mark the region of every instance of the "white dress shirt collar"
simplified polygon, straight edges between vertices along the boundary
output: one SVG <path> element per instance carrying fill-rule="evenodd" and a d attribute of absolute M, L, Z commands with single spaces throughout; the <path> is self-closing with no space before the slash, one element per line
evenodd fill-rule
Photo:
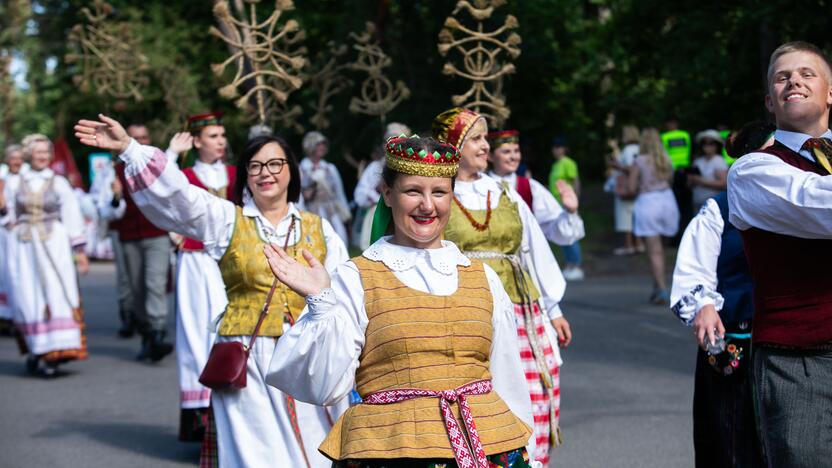
<path fill-rule="evenodd" d="M 424 249 L 407 247 L 391 243 L 392 235 L 381 238 L 369 247 L 362 255 L 367 259 L 384 263 L 389 269 L 395 272 L 400 272 L 414 268 L 419 263 L 424 263 L 430 266 L 435 271 L 447 276 L 455 273 L 458 266 L 467 266 L 471 264 L 470 260 L 460 252 L 457 246 L 453 242 L 442 240 L 442 247 L 434 249 Z"/>
<path fill-rule="evenodd" d="M 779 129 L 775 133 L 775 140 L 781 143 L 791 150 L 800 154 L 804 157 L 814 162 L 814 157 L 807 151 L 801 149 L 807 140 L 812 139 L 811 135 Z M 828 129 L 819 137 L 823 138 L 832 139 L 832 132 Z"/>

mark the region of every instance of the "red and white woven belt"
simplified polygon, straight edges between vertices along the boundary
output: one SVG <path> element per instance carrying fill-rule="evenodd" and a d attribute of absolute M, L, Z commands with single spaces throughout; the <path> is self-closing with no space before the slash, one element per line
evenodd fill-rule
<path fill-rule="evenodd" d="M 390 404 L 423 397 L 434 397 L 439 398 L 442 415 L 454 455 L 459 468 L 488 468 L 488 463 L 466 396 L 471 395 L 482 395 L 491 392 L 493 388 L 491 380 L 478 380 L 451 390 L 435 391 L 420 389 L 397 389 L 381 391 L 373 393 L 364 398 L 363 403 L 378 405 Z M 451 402 L 458 402 L 467 437 L 458 424 L 450 407 Z"/>

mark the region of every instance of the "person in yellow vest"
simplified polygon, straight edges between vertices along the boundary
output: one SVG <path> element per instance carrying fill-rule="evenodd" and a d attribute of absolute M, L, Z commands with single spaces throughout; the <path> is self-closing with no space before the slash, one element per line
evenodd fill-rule
<path fill-rule="evenodd" d="M 559 306 L 565 290 L 564 277 L 541 228 L 531 211 L 516 191 L 507 187 L 484 173 L 490 146 L 486 138 L 488 130 L 484 117 L 468 109 L 454 108 L 440 114 L 433 121 L 433 137 L 460 148 L 460 161 L 449 222 L 444 231 L 445 238 L 454 242 L 469 257 L 483 260 L 497 272 L 514 305 L 516 328 L 528 390 L 534 403 L 536 450 L 531 457 L 544 465 L 548 465 L 550 447 L 560 442 L 559 418 L 560 406 L 560 370 L 561 361 L 558 344 L 564 347 L 570 343 L 572 335 L 570 327 Z M 557 181 L 563 205 L 577 205 L 577 195 L 566 181 Z"/>
<path fill-rule="evenodd" d="M 332 276 L 309 255 L 303 254 L 312 266 L 307 267 L 273 245 L 265 251 L 275 276 L 307 298 L 308 312 L 278 343 L 266 381 L 299 399 L 323 405 L 338 400 L 355 386 L 363 402 L 350 408 L 338 422 L 319 449 L 335 461 L 333 466 L 354 468 L 459 466 L 523 468 L 536 465 L 528 460 L 527 443 L 533 443 L 531 399 L 523 386 L 516 383 L 524 381 L 515 329 L 513 307 L 496 272 L 480 260 L 466 258 L 455 244 L 441 238 L 450 215 L 459 157 L 455 147 L 428 138 L 404 137 L 388 139 L 380 200 L 374 219 L 374 235 L 391 232 L 375 241 L 363 254 L 338 267 Z"/>
<path fill-rule="evenodd" d="M 666 131 L 659 136 L 673 167 L 672 189 L 680 216 L 679 227 L 685 227 L 692 217 L 692 192 L 688 184 L 688 175 L 695 172 L 690 170 L 692 148 L 690 135 L 687 131 L 679 129 L 678 121 L 674 118 L 670 118 L 665 123 Z M 677 243 L 681 238 L 676 238 Z"/>
<path fill-rule="evenodd" d="M 348 258 L 345 246 L 328 222 L 295 206 L 300 193 L 299 166 L 292 150 L 282 138 L 263 136 L 252 139 L 238 159 L 234 197 L 242 200 L 242 207 L 189 183 L 184 174 L 157 148 L 141 145 L 129 137 L 117 121 L 101 115 L 100 121 L 82 120 L 75 126 L 76 136 L 84 144 L 116 152 L 126 164 L 127 185 L 136 203 L 148 219 L 161 228 L 179 233 L 202 242 L 204 251 L 218 262 L 228 297 L 228 306 L 219 318 L 218 342 L 238 341 L 248 345 L 273 279 L 262 248 L 269 243 L 287 244 L 289 254 L 300 257 L 302 250 L 330 270 Z M 329 467 L 331 463 L 316 450 L 345 404 L 330 409 L 294 401 L 275 388 L 265 385 L 265 375 L 274 349 L 285 329 L 299 317 L 304 306 L 304 298 L 280 284 L 269 315 L 264 321 L 247 361 L 247 386 L 239 390 L 214 390 L 210 396 L 216 428 L 219 467 L 270 466 L 281 460 L 292 461 L 292 466 Z"/>

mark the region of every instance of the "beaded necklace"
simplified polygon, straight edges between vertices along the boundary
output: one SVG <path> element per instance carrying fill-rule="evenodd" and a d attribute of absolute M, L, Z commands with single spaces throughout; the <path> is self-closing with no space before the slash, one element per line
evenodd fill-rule
<path fill-rule="evenodd" d="M 491 192 L 490 190 L 487 194 L 486 205 L 486 215 L 484 223 L 480 223 L 475 220 L 472 215 L 460 202 L 456 195 L 454 195 L 453 199 L 455 203 L 468 220 L 469 222 L 475 230 L 481 232 L 487 230 L 491 221 L 492 209 L 490 204 Z"/>

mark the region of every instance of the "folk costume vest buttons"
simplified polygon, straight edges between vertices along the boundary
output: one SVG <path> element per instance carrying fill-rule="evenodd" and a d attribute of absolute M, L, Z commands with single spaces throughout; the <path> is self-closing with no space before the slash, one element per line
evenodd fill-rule
<path fill-rule="evenodd" d="M 266 297 L 273 281 L 274 276 L 263 253 L 264 241 L 259 237 L 255 219 L 243 215 L 241 207 L 237 207 L 234 231 L 230 244 L 219 263 L 228 298 L 228 303 L 219 330 L 219 335 L 228 336 L 245 336 L 253 333 Z M 294 245 L 287 248 L 287 253 L 301 262 L 305 262 L 300 253 L 300 249 L 306 249 L 323 264 L 327 251 L 322 229 L 321 218 L 308 212 L 301 212 L 300 227 L 300 241 Z M 284 294 L 293 320 L 297 320 L 305 305 L 304 298 L 281 285 L 275 293 L 275 303 L 271 313 L 265 319 L 260 330 L 259 336 L 280 336 L 283 332 L 283 307 L 278 307 L 278 301 L 283 301 Z"/>
<path fill-rule="evenodd" d="M 455 204 L 451 204 L 451 215 L 444 232 L 444 238 L 455 243 L 461 251 L 489 251 L 510 255 L 519 253 L 523 237 L 517 235 L 522 231 L 522 223 L 517 204 L 508 198 L 507 191 L 503 189 L 497 208 L 492 211 L 489 224 L 485 230 L 477 231 L 469 222 L 462 211 Z M 505 289 L 513 303 L 524 303 L 524 298 L 516 282 L 514 270 L 510 260 L 503 258 L 483 259 L 498 274 Z M 539 292 L 528 274 L 523 272 L 523 281 L 532 301 L 539 299 Z M 467 210 L 476 220 L 484 220 L 486 216 L 486 210 Z"/>
<path fill-rule="evenodd" d="M 362 397 L 381 391 L 413 388 L 441 392 L 490 378 L 490 362 L 493 301 L 482 263 L 473 259 L 469 267 L 459 267 L 459 288 L 451 296 L 435 296 L 406 287 L 382 262 L 359 257 L 352 260 L 359 270 L 364 289 L 368 325 L 365 334 L 366 339 L 356 374 L 356 389 Z M 359 404 L 350 408 L 335 425 L 320 447 L 323 453 L 334 460 L 355 459 L 439 458 L 453 459 L 454 455 L 441 414 L 439 399 L 426 397 L 382 405 Z M 495 391 L 479 395 L 471 395 L 467 397 L 485 453 L 490 455 L 524 447 L 532 431 L 509 408 Z M 454 417 L 463 428 L 458 406 L 454 404 L 450 406 Z"/>

